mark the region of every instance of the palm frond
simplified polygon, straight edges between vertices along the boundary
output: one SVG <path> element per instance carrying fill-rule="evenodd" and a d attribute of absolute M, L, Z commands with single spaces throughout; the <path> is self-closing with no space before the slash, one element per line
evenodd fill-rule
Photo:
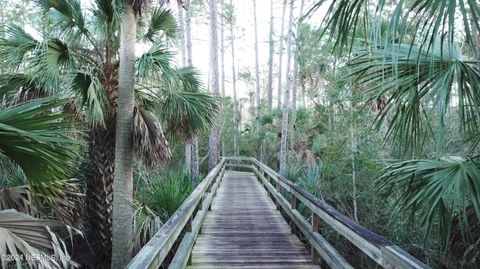
<path fill-rule="evenodd" d="M 15 260 L 16 268 L 20 269 L 24 268 L 21 263 L 26 262 L 30 267 L 53 268 L 66 268 L 79 265 L 72 261 L 66 247 L 65 243 L 55 234 L 51 231 L 49 227 L 66 227 L 57 221 L 37 219 L 29 215 L 11 209 L 0 211 L 0 260 L 2 268 L 6 268 L 11 259 L 8 259 L 9 255 L 13 257 L 23 257 Z"/>
<path fill-rule="evenodd" d="M 82 227 L 83 223 L 82 222 L 81 213 L 83 209 L 84 202 L 82 201 L 84 196 L 80 180 L 72 178 L 73 179 L 66 179 L 49 181 L 31 184 L 28 189 L 31 189 L 32 203 L 36 212 L 43 216 L 53 215 L 55 219 L 60 221 L 64 224 L 74 227 Z"/>
<path fill-rule="evenodd" d="M 182 90 L 188 92 L 199 92 L 202 88 L 203 87 L 198 70 L 193 67 L 184 67 L 176 69 L 176 73 L 178 77 L 177 82 L 178 86 L 177 87 Z"/>
<path fill-rule="evenodd" d="M 161 45 L 161 43 L 157 43 L 152 46 L 149 51 L 143 54 L 137 61 L 136 71 L 136 75 L 140 81 L 150 79 L 162 80 L 169 84 L 174 84 L 178 77 L 174 68 L 172 68 L 171 64 L 174 55 L 166 48 Z"/>
<path fill-rule="evenodd" d="M 27 57 L 29 53 L 34 51 L 40 44 L 40 42 L 33 38 L 30 34 L 26 33 L 22 26 L 16 24 L 10 23 L 5 26 L 4 30 L 0 30 L 0 58 L 5 66 L 14 72 L 21 65 L 25 57 Z"/>
<path fill-rule="evenodd" d="M 133 204 L 135 205 L 133 231 L 132 229 L 133 234 L 132 238 L 133 238 L 132 248 L 134 254 L 138 252 L 153 236 L 161 227 L 163 223 L 158 215 L 150 208 L 146 205 L 138 201 Z"/>
<path fill-rule="evenodd" d="M 63 31 L 72 32 L 76 27 L 81 33 L 87 34 L 86 22 L 81 5 L 79 0 L 34 0 L 46 11 L 51 12 L 51 16 L 54 21 L 55 22 L 63 26 Z"/>
<path fill-rule="evenodd" d="M 149 41 L 153 43 L 160 37 L 164 35 L 168 39 L 172 40 L 176 39 L 177 35 L 178 27 L 176 20 L 171 10 L 160 7 L 157 7 L 150 12 L 150 17 L 147 26 L 147 30 L 145 34 L 140 38 L 144 41 Z"/>
<path fill-rule="evenodd" d="M 41 43 L 37 48 L 35 52 L 35 56 L 28 59 L 29 68 L 31 69 L 32 78 L 35 82 L 51 92 L 58 92 L 65 83 L 63 70 L 73 66 L 73 62 L 72 55 L 67 45 L 59 39 L 53 39 Z"/>
<path fill-rule="evenodd" d="M 25 74 L 17 73 L 15 74 L 8 74 L 0 75 L 0 95 L 4 101 L 8 104 L 12 104 L 24 102 L 33 99 L 46 97 L 50 94 L 29 75 Z"/>
<path fill-rule="evenodd" d="M 33 211 L 31 203 L 31 193 L 29 187 L 24 185 L 25 186 L 9 187 L 0 187 L 0 210 L 13 209 L 17 211 L 31 215 L 33 214 Z"/>
<path fill-rule="evenodd" d="M 461 125 L 468 136 L 478 130 L 477 120 L 479 116 L 480 98 L 480 69 L 477 64 L 466 60 L 454 47 L 448 47 L 448 50 L 427 52 L 426 50 L 406 45 L 375 46 L 367 50 L 356 50 L 359 56 L 350 61 L 346 66 L 347 78 L 353 80 L 353 87 L 358 88 L 369 89 L 368 99 L 375 100 L 381 97 L 387 100 L 377 119 L 379 124 L 387 120 L 387 115 L 392 115 L 389 125 L 387 136 L 400 139 L 402 145 L 411 148 L 418 148 L 421 144 L 427 131 L 423 126 L 427 126 L 425 119 L 426 115 L 425 110 L 432 110 L 439 115 L 438 133 L 442 133 L 445 125 L 445 117 L 450 110 L 457 109 L 461 120 Z"/>
<path fill-rule="evenodd" d="M 104 126 L 105 116 L 110 107 L 110 103 L 107 97 L 103 84 L 95 72 L 92 72 L 85 69 L 85 70 L 75 72 L 72 82 L 72 88 L 77 94 L 79 102 L 79 107 L 82 108 L 88 121 L 94 125 Z"/>
<path fill-rule="evenodd" d="M 405 1 L 401 0 L 393 3 L 393 9 L 388 8 L 384 0 L 377 0 L 375 4 L 364 0 L 351 1 L 347 0 L 341 0 L 330 3 L 323 25 L 323 34 L 328 32 L 331 39 L 335 39 L 335 48 L 340 51 L 346 48 L 351 48 L 357 37 L 374 37 L 378 43 L 382 37 L 387 43 L 397 40 L 399 43 L 408 42 L 423 48 L 427 51 L 433 48 L 434 42 L 441 41 L 438 45 L 440 49 L 446 44 L 454 44 L 456 32 L 463 31 L 465 34 L 465 39 L 471 46 L 474 42 L 472 32 L 472 27 L 480 28 L 480 2 L 473 0 L 462 1 L 450 0 L 440 0 L 436 1 L 426 0 Z M 383 37 L 377 35 L 385 25 L 381 23 L 368 23 L 379 19 L 379 17 L 387 17 L 389 21 L 388 29 Z M 310 17 L 325 4 L 325 0 L 319 0 L 308 13 Z M 369 25 L 369 33 L 365 34 L 365 24 Z M 411 29 L 415 29 L 415 32 L 411 33 Z"/>
<path fill-rule="evenodd" d="M 217 116 L 219 112 L 219 104 L 217 99 L 211 94 L 203 92 L 189 92 L 169 89 L 160 92 L 161 103 L 158 112 L 161 118 L 166 122 L 168 127 L 167 131 L 169 135 L 181 137 L 187 139 L 202 131 L 206 130 L 213 126 L 216 122 Z"/>
<path fill-rule="evenodd" d="M 67 102 L 66 100 L 50 98 L 34 100 L 21 104 L 10 107 L 4 107 L 0 109 L 0 149 L 4 155 L 20 166 L 27 178 L 31 183 L 66 178 L 75 165 L 74 160 L 78 159 L 81 142 L 73 139 L 69 136 L 79 131 L 74 129 L 75 123 L 61 120 L 71 115 L 60 112 L 51 112 L 55 109 L 58 109 Z"/>
<path fill-rule="evenodd" d="M 385 196 L 395 196 L 394 215 L 401 216 L 400 212 L 410 212 L 410 222 L 419 217 L 422 224 L 427 227 L 427 235 L 431 232 L 432 225 L 438 225 L 443 240 L 442 244 L 445 248 L 450 243 L 452 228 L 460 228 L 465 242 L 472 242 L 470 229 L 475 227 L 470 225 L 468 208 L 473 207 L 478 224 L 480 217 L 480 174 L 480 167 L 478 163 L 478 157 L 473 158 L 454 156 L 447 156 L 436 160 L 421 159 L 417 160 L 395 161 L 387 167 L 384 173 L 377 181 L 380 190 Z M 458 227 L 452 227 L 456 218 Z M 401 192 L 401 195 L 393 195 L 397 192 Z"/>
<path fill-rule="evenodd" d="M 150 112 L 140 108 L 135 108 L 134 125 L 133 131 L 134 149 L 136 153 L 146 166 L 151 169 L 158 168 L 162 161 L 170 159 L 171 155 L 170 149 L 160 124 L 156 117 Z"/>

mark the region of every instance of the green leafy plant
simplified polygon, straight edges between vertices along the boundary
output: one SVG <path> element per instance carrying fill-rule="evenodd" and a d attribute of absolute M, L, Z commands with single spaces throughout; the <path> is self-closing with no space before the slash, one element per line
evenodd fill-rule
<path fill-rule="evenodd" d="M 149 178 L 147 184 L 140 190 L 139 195 L 146 205 L 156 212 L 161 216 L 161 220 L 165 221 L 169 219 L 181 205 L 185 199 L 189 196 L 193 189 L 192 181 L 187 174 L 169 171 L 164 175 L 155 174 Z"/>

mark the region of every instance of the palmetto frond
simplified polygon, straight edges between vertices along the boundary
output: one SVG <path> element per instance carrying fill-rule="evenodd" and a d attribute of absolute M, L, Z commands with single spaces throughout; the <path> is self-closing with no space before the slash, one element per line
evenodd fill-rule
<path fill-rule="evenodd" d="M 23 62 L 24 58 L 31 52 L 37 48 L 40 44 L 40 42 L 33 38 L 30 34 L 26 33 L 24 29 L 20 25 L 12 24 L 7 24 L 4 29 L 5 30 L 0 31 L 1 35 L 0 40 L 0 57 L 6 66 L 12 70 L 16 70 Z"/>
<path fill-rule="evenodd" d="M 161 104 L 158 112 L 161 118 L 166 122 L 168 127 L 167 132 L 172 136 L 178 136 L 187 139 L 202 131 L 207 130 L 216 123 L 217 116 L 219 112 L 219 104 L 217 99 L 211 94 L 199 91 L 197 92 L 191 92 L 168 89 L 160 92 Z"/>
<path fill-rule="evenodd" d="M 154 168 L 158 168 L 162 161 L 170 159 L 171 154 L 168 142 L 165 137 L 159 121 L 152 113 L 140 108 L 136 108 L 134 118 L 134 128 L 133 132 L 134 146 L 134 150 L 146 166 L 152 169 Z"/>
<path fill-rule="evenodd" d="M 85 114 L 87 121 L 93 125 L 97 125 L 104 126 L 105 116 L 110 107 L 110 104 L 104 86 L 96 73 L 88 70 L 84 70 L 75 72 L 72 82 L 72 88 L 76 96 L 80 107 Z"/>
<path fill-rule="evenodd" d="M 55 221 L 37 219 L 29 215 L 11 209 L 0 211 L 0 260 L 2 268 L 11 268 L 6 265 L 13 260 L 7 257 L 21 257 L 22 254 L 24 259 L 19 258 L 15 260 L 17 269 L 24 268 L 21 262 L 26 262 L 30 267 L 51 268 L 69 268 L 76 265 L 71 259 L 67 251 L 65 243 L 55 234 L 51 231 L 49 227 L 65 227 L 65 225 Z"/>
<path fill-rule="evenodd" d="M 77 132 L 74 128 L 75 123 L 61 120 L 71 115 L 60 112 L 51 112 L 62 107 L 67 101 L 60 99 L 46 98 L 48 99 L 38 99 L 10 107 L 4 107 L 0 109 L 0 149 L 4 155 L 20 166 L 28 179 L 32 183 L 38 183 L 44 181 L 49 181 L 66 178 L 74 165 L 72 161 L 78 158 L 79 151 L 81 143 L 69 136 Z"/>
<path fill-rule="evenodd" d="M 31 194 L 30 190 L 28 186 L 24 185 L 25 186 L 9 187 L 0 187 L 0 210 L 13 209 L 26 214 L 33 215 Z"/>
<path fill-rule="evenodd" d="M 171 63 L 175 55 L 160 43 L 156 43 L 145 53 L 137 60 L 136 75 L 140 81 L 144 80 L 153 79 L 159 80 L 166 83 L 173 84 L 178 77 L 174 68 L 172 68 Z"/>
<path fill-rule="evenodd" d="M 170 40 L 174 40 L 177 36 L 178 26 L 175 18 L 171 10 L 166 9 L 161 7 L 157 7 L 150 11 L 149 10 L 149 14 L 148 21 L 146 25 L 147 30 L 141 39 L 147 41 L 154 43 L 162 36 L 164 36 Z"/>
<path fill-rule="evenodd" d="M 356 51 L 360 55 L 347 63 L 346 70 L 349 79 L 353 79 L 353 87 L 369 89 L 368 98 L 375 99 L 386 96 L 387 102 L 379 114 L 378 119 L 379 124 L 387 120 L 387 116 L 391 115 L 387 136 L 397 138 L 401 141 L 403 146 L 414 148 L 421 146 L 426 130 L 425 111 L 432 110 L 439 115 L 438 130 L 440 144 L 444 130 L 445 118 L 448 112 L 453 109 L 458 110 L 462 126 L 468 135 L 478 131 L 478 122 L 480 103 L 480 69 L 478 63 L 468 61 L 453 47 L 446 47 L 442 50 L 428 52 L 415 46 L 403 45 L 390 45 L 373 47 Z"/>
<path fill-rule="evenodd" d="M 135 205 L 133 231 L 133 243 L 132 245 L 133 249 L 133 253 L 137 253 L 153 236 L 161 227 L 163 223 L 158 215 L 150 208 L 144 204 L 137 201 L 133 204 Z"/>
<path fill-rule="evenodd" d="M 479 158 L 469 158 L 454 156 L 447 156 L 436 160 L 418 160 L 396 161 L 387 167 L 384 174 L 377 181 L 381 190 L 386 195 L 390 196 L 401 190 L 401 195 L 397 197 L 394 206 L 396 213 L 405 212 L 410 212 L 411 221 L 416 217 L 420 218 L 422 223 L 428 227 L 428 233 L 434 223 L 439 225 L 444 247 L 448 245 L 451 238 L 452 226 L 457 218 L 465 242 L 472 242 L 470 230 L 476 226 L 470 224 L 468 208 L 473 207 L 477 224 L 480 219 L 480 169 L 478 162 Z"/>
<path fill-rule="evenodd" d="M 374 21 L 381 17 L 387 17 L 389 21 L 389 26 L 383 37 L 387 43 L 394 41 L 416 44 L 427 50 L 433 48 L 434 42 L 439 40 L 443 41 L 437 45 L 452 44 L 456 33 L 460 31 L 464 31 L 466 41 L 471 45 L 474 41 L 472 35 L 472 27 L 476 26 L 480 30 L 480 2 L 473 0 L 460 1 L 454 0 L 440 0 L 436 1 L 426 0 L 419 0 L 409 1 L 403 0 L 392 2 L 393 10 L 388 8 L 385 0 L 378 0 L 374 3 L 364 0 L 353 1 L 349 0 L 338 0 L 331 3 L 324 21 L 325 31 L 329 31 L 330 37 L 335 39 L 335 47 L 339 49 L 350 48 L 356 38 L 362 32 L 361 28 L 369 21 L 374 22 L 369 24 L 370 32 L 367 36 L 372 36 L 375 40 L 375 35 L 381 31 L 382 24 Z M 319 0 L 310 11 L 310 16 L 327 1 Z M 410 28 L 418 29 L 417 34 L 407 32 Z"/>
<path fill-rule="evenodd" d="M 50 12 L 50 17 L 56 25 L 60 28 L 62 33 L 68 35 L 72 37 L 79 37 L 79 34 L 83 34 L 91 38 L 89 31 L 87 28 L 87 23 L 79 0 L 35 0 L 45 11 Z"/>

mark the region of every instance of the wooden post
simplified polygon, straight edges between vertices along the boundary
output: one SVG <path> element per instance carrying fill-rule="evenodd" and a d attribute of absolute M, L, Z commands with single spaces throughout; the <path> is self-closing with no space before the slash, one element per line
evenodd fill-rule
<path fill-rule="evenodd" d="M 290 205 L 291 203 L 291 208 L 294 210 L 298 209 L 297 208 L 297 197 L 295 195 L 291 194 Z"/>
<path fill-rule="evenodd" d="M 275 187 L 277 192 L 281 195 L 281 191 L 280 184 L 277 182 L 275 182 Z M 277 209 L 281 209 L 280 205 L 278 201 L 278 199 L 275 200 L 276 207 Z"/>
<path fill-rule="evenodd" d="M 297 209 L 298 201 L 296 196 L 292 194 L 290 194 L 290 206 L 292 210 L 292 211 Z M 291 230 L 292 233 L 298 235 L 298 230 L 296 225 L 292 218 L 291 220 L 290 218 L 290 222 L 289 222 Z"/>
<path fill-rule="evenodd" d="M 313 211 L 311 216 L 312 224 L 312 231 L 317 233 L 320 227 L 320 219 Z M 319 254 L 312 245 L 311 250 L 311 258 L 313 263 L 316 264 L 321 264 L 321 258 Z"/>
<path fill-rule="evenodd" d="M 185 231 L 188 232 L 192 232 L 192 228 L 193 216 L 190 216 L 188 219 L 188 220 L 185 226 Z"/>
<path fill-rule="evenodd" d="M 203 208 L 203 203 L 205 199 L 205 194 L 202 194 L 202 197 L 199 202 L 198 206 L 198 210 L 202 210 Z"/>

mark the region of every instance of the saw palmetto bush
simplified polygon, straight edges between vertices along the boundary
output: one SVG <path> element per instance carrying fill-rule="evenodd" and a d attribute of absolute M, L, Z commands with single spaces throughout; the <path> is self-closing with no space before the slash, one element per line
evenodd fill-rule
<path fill-rule="evenodd" d="M 453 258 L 462 260 L 464 253 L 478 253 L 480 236 L 477 229 L 480 218 L 480 194 L 479 189 L 478 142 L 471 147 L 465 142 L 463 152 L 448 152 L 446 118 L 452 113 L 458 113 L 461 137 L 465 141 L 477 141 L 480 133 L 478 123 L 480 103 L 480 71 L 478 38 L 480 7 L 479 1 L 438 0 L 395 1 L 391 3 L 384 1 L 341 1 L 333 1 L 329 7 L 322 32 L 333 41 L 335 50 L 349 57 L 343 70 L 346 75 L 348 88 L 361 89 L 365 101 L 381 99 L 385 101 L 380 108 L 377 119 L 378 127 L 386 122 L 386 137 L 399 145 L 404 158 L 388 165 L 383 176 L 377 181 L 380 189 L 394 198 L 394 214 L 398 216 L 405 211 L 411 212 L 411 220 L 424 225 L 428 234 L 433 231 L 440 235 L 446 253 L 455 251 L 461 255 Z M 426 155 L 427 140 L 433 140 L 435 154 Z M 319 0 L 311 11 L 310 16 L 325 2 Z M 479 266 L 479 259 L 469 259 L 469 266 Z M 462 50 L 457 46 L 464 42 Z"/>
<path fill-rule="evenodd" d="M 192 182 L 189 178 L 188 174 L 170 171 L 163 175 L 156 173 L 151 174 L 139 192 L 142 201 L 150 208 L 159 214 L 163 222 L 167 221 L 176 211 L 193 190 L 193 186 Z"/>
<path fill-rule="evenodd" d="M 84 136 L 88 144 L 84 171 L 88 171 L 86 178 L 87 213 L 86 215 L 88 236 L 98 266 L 108 266 L 110 260 L 111 242 L 112 183 L 113 179 L 115 135 L 115 111 L 118 92 L 118 83 L 120 19 L 123 1 L 94 0 L 88 9 L 81 6 L 80 0 L 38 0 L 34 2 L 44 11 L 43 17 L 31 24 L 36 28 L 35 34 L 26 33 L 21 25 L 7 24 L 0 40 L 0 61 L 7 67 L 7 73 L 0 78 L 0 92 L 4 98 L 13 103 L 43 96 L 62 94 L 69 98 L 68 110 L 86 131 Z M 204 111 L 216 106 L 216 101 L 200 91 L 195 72 L 192 68 L 176 69 L 171 65 L 174 55 L 168 49 L 168 45 L 175 41 L 177 26 L 173 13 L 163 8 L 159 2 L 157 6 L 150 6 L 143 12 L 139 22 L 138 41 L 145 50 L 137 59 L 136 66 L 135 88 L 136 110 L 134 132 L 136 156 L 149 168 L 157 168 L 162 161 L 169 158 L 170 153 L 160 120 L 156 115 L 165 109 L 172 103 L 176 104 L 181 103 L 190 107 L 189 113 L 199 118 L 213 115 Z M 164 98 L 164 91 L 177 93 L 169 98 Z M 179 97 L 181 101 L 171 100 Z M 59 168 L 64 165 L 56 164 Z M 182 108 L 177 105 L 175 109 Z"/>
<path fill-rule="evenodd" d="M 70 115 L 61 110 L 69 100 L 56 98 L 43 98 L 28 101 L 18 104 L 0 106 L 0 263 L 4 269 L 12 263 L 19 268 L 26 264 L 31 267 L 64 268 L 74 265 L 63 239 L 65 234 L 58 235 L 53 232 L 59 228 L 72 231 L 66 224 L 79 227 L 79 214 L 82 195 L 77 181 L 68 178 L 79 161 L 82 143 L 72 137 L 77 133 L 75 122 L 69 120 Z"/>

